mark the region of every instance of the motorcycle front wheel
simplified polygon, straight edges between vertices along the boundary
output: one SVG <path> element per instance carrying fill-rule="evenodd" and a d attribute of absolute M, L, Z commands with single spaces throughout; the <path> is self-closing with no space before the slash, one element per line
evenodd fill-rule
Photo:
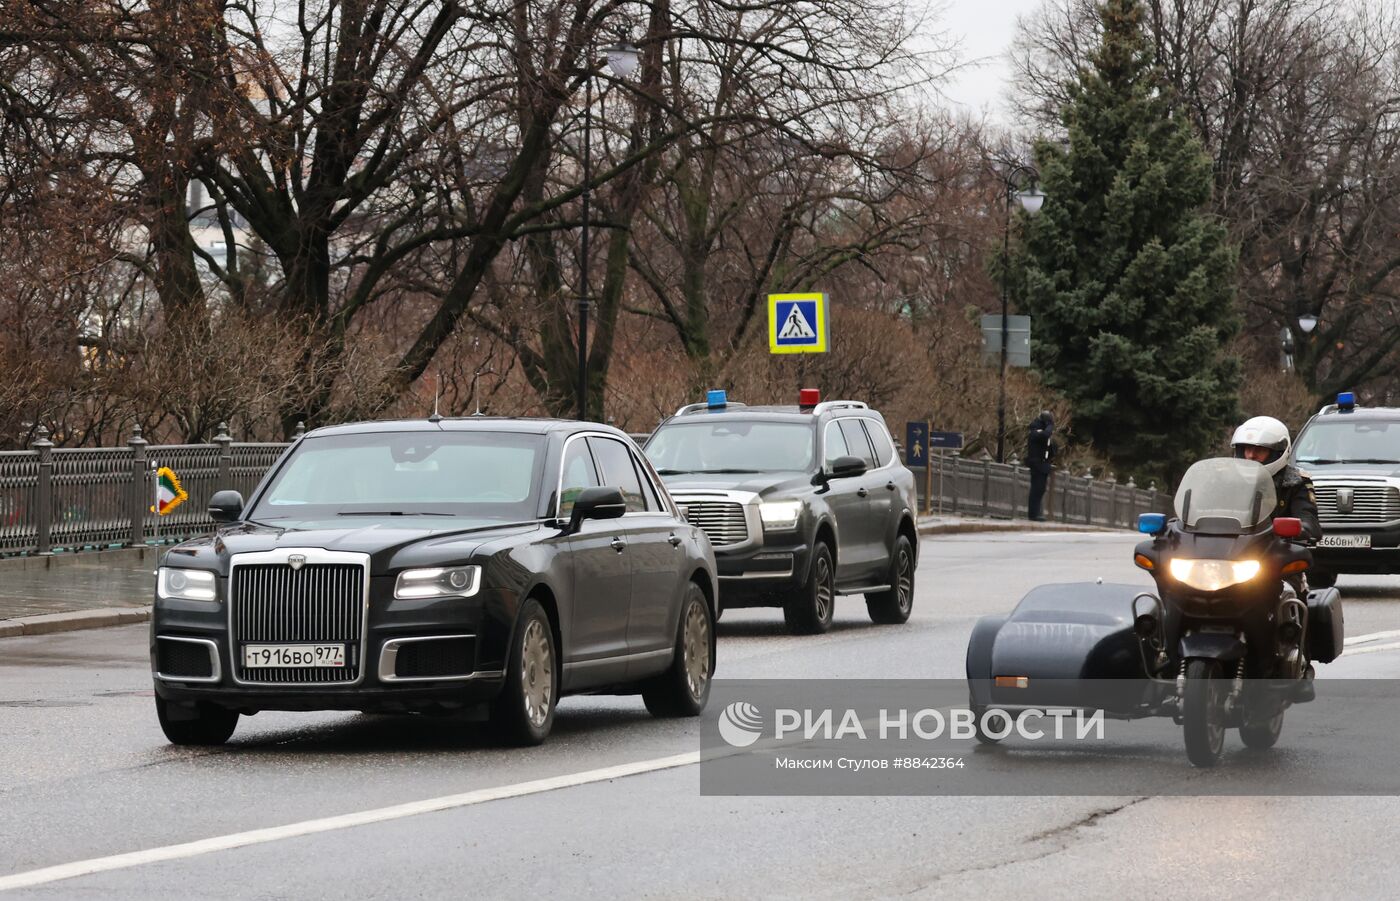
<path fill-rule="evenodd" d="M 1183 703 L 1184 737 L 1188 758 L 1194 766 L 1205 768 L 1214 767 L 1222 756 L 1226 729 L 1225 724 L 1224 700 L 1228 690 L 1228 681 L 1224 679 L 1220 663 L 1215 660 L 1192 659 L 1187 664 Z"/>

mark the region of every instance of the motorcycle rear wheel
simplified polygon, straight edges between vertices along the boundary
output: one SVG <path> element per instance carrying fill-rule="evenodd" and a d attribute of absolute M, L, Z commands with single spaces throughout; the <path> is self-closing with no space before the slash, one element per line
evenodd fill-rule
<path fill-rule="evenodd" d="M 1195 659 L 1187 664 L 1183 705 L 1183 731 L 1188 758 L 1195 767 L 1208 768 L 1216 766 L 1223 753 L 1225 733 L 1224 699 L 1228 686 L 1218 661 Z"/>
<path fill-rule="evenodd" d="M 1239 729 L 1241 738 L 1246 747 L 1258 750 L 1266 750 L 1272 748 L 1277 742 L 1280 736 L 1284 717 L 1284 713 L 1281 709 L 1276 715 L 1269 719 L 1261 722 L 1242 724 Z"/>

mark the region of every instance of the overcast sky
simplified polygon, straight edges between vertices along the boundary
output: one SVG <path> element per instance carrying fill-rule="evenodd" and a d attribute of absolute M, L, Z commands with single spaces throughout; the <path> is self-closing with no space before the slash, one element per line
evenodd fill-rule
<path fill-rule="evenodd" d="M 951 100 L 975 113 L 986 112 L 993 118 L 1004 122 L 1008 69 L 1006 54 L 1013 36 L 1017 16 L 1028 13 L 1038 6 L 1042 0 L 927 0 L 936 18 L 930 25 L 931 29 L 950 32 L 958 44 L 961 59 L 968 62 L 981 60 L 981 65 L 967 68 L 957 74 L 944 89 Z"/>

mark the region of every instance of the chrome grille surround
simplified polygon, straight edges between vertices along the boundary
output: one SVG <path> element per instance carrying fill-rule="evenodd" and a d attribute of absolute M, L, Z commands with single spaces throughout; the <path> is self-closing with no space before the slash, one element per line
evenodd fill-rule
<path fill-rule="evenodd" d="M 285 548 L 272 551 L 236 554 L 231 557 L 227 595 L 231 677 L 238 685 L 288 687 L 352 686 L 363 682 L 366 666 L 370 578 L 368 554 L 309 548 Z M 242 646 L 247 643 L 272 644 L 341 643 L 347 645 L 347 665 L 343 668 L 258 668 L 246 673 L 242 661 Z M 295 568 L 288 562 L 292 556 L 303 556 L 305 563 Z M 280 600 L 265 596 L 268 592 L 284 595 Z M 264 594 L 249 596 L 248 591 L 260 591 Z M 285 594 L 296 593 L 290 601 Z"/>
<path fill-rule="evenodd" d="M 1320 522 L 1324 529 L 1342 527 L 1377 526 L 1400 521 L 1400 482 L 1382 477 L 1370 478 L 1354 477 L 1313 478 Z M 1338 510 L 1338 489 L 1349 489 L 1352 495 L 1349 513 Z"/>
<path fill-rule="evenodd" d="M 687 523 L 703 531 L 717 551 L 730 552 L 758 546 L 763 543 L 763 531 L 759 513 L 759 496 L 750 492 L 714 490 L 680 489 L 671 493 L 676 504 L 685 509 L 685 518 Z"/>

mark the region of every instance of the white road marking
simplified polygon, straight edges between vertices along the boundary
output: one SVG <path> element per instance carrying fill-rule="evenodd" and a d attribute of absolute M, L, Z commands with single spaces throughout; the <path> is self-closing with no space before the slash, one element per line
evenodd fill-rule
<path fill-rule="evenodd" d="M 1400 638 L 1400 630 L 1389 630 L 1350 637 L 1344 639 L 1344 646 L 1349 647 L 1353 645 L 1366 643 L 1382 639 Z"/>
<path fill-rule="evenodd" d="M 186 858 L 248 846 L 411 817 L 429 813 L 546 792 L 646 773 L 698 764 L 700 759 L 699 750 L 688 753 L 612 766 L 493 788 L 484 789 L 352 813 L 203 839 L 195 841 L 57 865 L 0 877 L 0 891 L 35 886 L 98 873 Z"/>
<path fill-rule="evenodd" d="M 1363 647 L 1347 648 L 1342 656 L 1349 657 L 1359 654 L 1396 650 L 1400 650 L 1400 642 L 1393 642 L 1379 645 L 1368 645 Z"/>

